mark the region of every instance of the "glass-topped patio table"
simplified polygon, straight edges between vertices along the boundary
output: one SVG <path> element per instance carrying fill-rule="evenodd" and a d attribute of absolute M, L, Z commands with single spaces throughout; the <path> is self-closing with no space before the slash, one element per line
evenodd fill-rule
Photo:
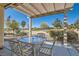
<path fill-rule="evenodd" d="M 38 36 L 32 36 L 32 40 L 30 44 L 29 42 L 29 38 L 27 37 L 23 37 L 18 39 L 18 41 L 23 43 L 27 44 L 27 43 L 32 45 L 33 46 L 33 50 L 34 54 L 32 55 L 36 56 L 38 52 L 37 50 L 38 50 L 40 46 L 43 42 L 44 40 L 45 42 L 46 38 L 36 37 Z"/>

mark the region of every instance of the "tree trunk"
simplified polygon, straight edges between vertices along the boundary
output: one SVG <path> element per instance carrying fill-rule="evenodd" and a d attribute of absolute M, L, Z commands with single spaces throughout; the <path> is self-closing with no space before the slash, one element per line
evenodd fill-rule
<path fill-rule="evenodd" d="M 13 37 L 15 37 L 14 28 L 13 30 Z"/>

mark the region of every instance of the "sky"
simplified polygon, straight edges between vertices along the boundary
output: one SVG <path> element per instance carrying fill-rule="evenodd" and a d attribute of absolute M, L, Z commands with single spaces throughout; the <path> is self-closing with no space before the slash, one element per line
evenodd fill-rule
<path fill-rule="evenodd" d="M 4 10 L 4 20 L 5 18 L 4 26 L 6 29 L 6 24 L 5 23 L 7 19 L 7 17 L 11 16 L 10 17 L 10 20 L 15 20 L 21 24 L 22 21 L 24 20 L 26 23 L 26 29 L 28 27 L 29 23 L 29 19 L 27 18 L 28 16 L 23 14 L 23 13 L 20 12 L 12 8 L 8 8 Z M 63 22 L 64 20 L 64 14 L 62 12 L 61 14 L 57 14 L 45 16 L 41 17 L 35 18 L 32 19 L 32 25 L 33 29 L 35 27 L 40 27 L 40 25 L 42 22 L 46 22 L 50 28 L 51 26 L 52 28 L 52 24 L 56 19 L 57 18 Z M 69 24 L 73 24 L 78 18 L 79 20 L 79 4 L 77 3 L 76 2 L 73 6 L 72 10 L 67 11 L 67 23 Z M 21 26 L 20 25 L 20 27 L 21 27 Z"/>

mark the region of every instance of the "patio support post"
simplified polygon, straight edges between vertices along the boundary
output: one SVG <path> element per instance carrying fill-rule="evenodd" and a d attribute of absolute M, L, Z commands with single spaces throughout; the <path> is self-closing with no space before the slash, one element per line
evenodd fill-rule
<path fill-rule="evenodd" d="M 29 18 L 29 43 L 33 42 L 32 41 L 32 18 Z"/>
<path fill-rule="evenodd" d="M 64 45 L 67 45 L 67 18 L 66 11 L 64 11 Z"/>
<path fill-rule="evenodd" d="M 0 6 L 0 48 L 3 48 L 4 40 L 4 7 Z"/>

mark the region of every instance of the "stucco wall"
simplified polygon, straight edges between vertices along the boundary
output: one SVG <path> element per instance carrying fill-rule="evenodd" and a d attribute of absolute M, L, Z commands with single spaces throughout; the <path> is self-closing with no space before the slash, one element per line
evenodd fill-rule
<path fill-rule="evenodd" d="M 4 8 L 2 7 L 0 7 L 0 48 L 4 47 L 3 46 L 4 40 L 4 16 L 3 13 L 4 15 L 3 11 L 4 13 Z"/>

